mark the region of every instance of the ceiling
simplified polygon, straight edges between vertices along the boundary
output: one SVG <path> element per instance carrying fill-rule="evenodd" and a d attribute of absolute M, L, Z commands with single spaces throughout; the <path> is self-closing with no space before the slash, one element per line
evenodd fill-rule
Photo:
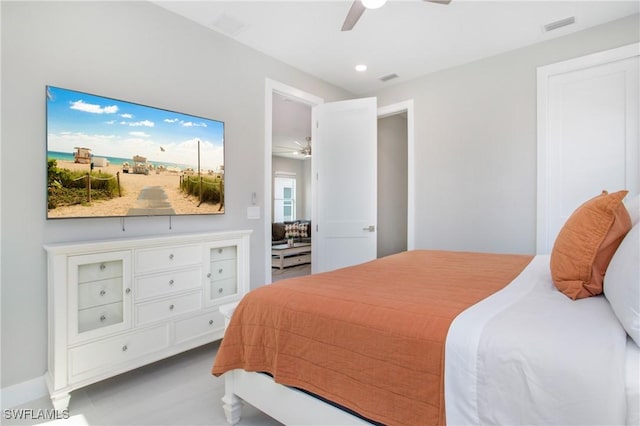
<path fill-rule="evenodd" d="M 448 6 L 417 0 L 389 0 L 382 8 L 366 10 L 352 31 L 344 32 L 340 30 L 352 1 L 337 0 L 313 1 L 306 0 L 288 1 L 177 1 L 155 0 L 158 5 L 328 82 L 345 89 L 356 95 L 370 94 L 389 85 L 405 82 L 423 75 L 564 35 L 639 12 L 639 0 L 621 1 L 499 1 L 453 0 Z M 572 16 L 576 18 L 574 24 L 549 32 L 543 32 L 544 25 Z M 362 73 L 355 71 L 354 66 L 362 63 L 368 65 L 368 70 Z M 399 77 L 384 83 L 379 78 L 394 73 Z"/>
<path fill-rule="evenodd" d="M 351 6 L 352 0 L 225 1 L 211 0 L 183 1 L 151 0 L 160 6 L 350 92 L 357 96 L 372 94 L 386 87 L 411 80 L 427 74 L 561 36 L 640 12 L 640 0 L 622 1 L 540 1 L 504 0 L 500 1 L 454 0 L 447 6 L 419 0 L 390 0 L 380 9 L 366 10 L 351 32 L 339 31 Z M 305 144 L 310 128 L 310 108 L 274 95 L 273 112 L 273 154 L 296 158 L 305 157 L 291 154 Z M 545 25 L 571 17 L 575 17 L 575 23 L 549 32 L 544 31 Z M 355 72 L 355 65 L 365 63 L 369 68 L 364 72 Z M 384 82 L 379 78 L 396 73 L 397 78 Z"/>
<path fill-rule="evenodd" d="M 272 151 L 273 155 L 300 160 L 304 160 L 306 157 L 300 153 L 301 148 L 307 145 L 306 138 L 311 136 L 311 107 L 300 102 L 296 102 L 279 94 L 274 93 L 272 103 Z"/>

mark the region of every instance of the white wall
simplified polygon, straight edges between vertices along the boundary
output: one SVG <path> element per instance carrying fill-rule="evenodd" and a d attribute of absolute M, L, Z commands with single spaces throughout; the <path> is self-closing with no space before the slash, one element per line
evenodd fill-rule
<path fill-rule="evenodd" d="M 408 177 L 407 169 L 408 135 L 406 114 L 397 114 L 378 119 L 378 187 L 377 194 L 378 198 L 377 221 L 377 256 L 381 257 L 407 250 L 407 181 Z"/>
<path fill-rule="evenodd" d="M 433 74 L 377 92 L 379 107 L 413 98 L 415 109 L 415 158 L 416 209 L 415 242 L 417 248 L 426 248 L 527 253 L 535 254 L 536 225 L 536 67 L 636 42 L 640 39 L 639 14 L 567 36 Z"/>
<path fill-rule="evenodd" d="M 46 369 L 47 335 L 46 262 L 43 244 L 53 242 L 234 229 L 254 229 L 251 239 L 251 286 L 256 287 L 264 283 L 264 222 L 246 220 L 246 208 L 251 205 L 251 194 L 256 191 L 258 200 L 264 200 L 264 96 L 267 77 L 333 101 L 349 97 L 346 92 L 263 55 L 147 2 L 48 2 L 1 2 L 2 101 L 1 226 L 2 303 L 1 356 L 2 388 L 42 376 Z M 119 219 L 46 220 L 45 88 L 48 84 L 225 121 L 226 125 L 225 155 L 226 191 L 224 216 L 175 217 L 169 230 L 169 218 L 148 218 L 126 219 L 124 232 Z"/>

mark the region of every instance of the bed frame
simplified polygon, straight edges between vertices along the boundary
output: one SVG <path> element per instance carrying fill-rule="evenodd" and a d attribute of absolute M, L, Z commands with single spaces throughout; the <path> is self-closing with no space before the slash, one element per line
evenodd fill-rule
<path fill-rule="evenodd" d="M 223 376 L 225 380 L 225 394 L 222 399 L 226 419 L 229 425 L 234 425 L 240 421 L 243 401 L 253 406 L 283 424 L 299 424 L 325 426 L 332 424 L 337 424 L 346 426 L 357 425 L 372 425 L 370 423 L 319 399 L 299 390 L 276 383 L 273 378 L 264 374 L 236 369 L 226 372 Z M 225 327 L 227 327 L 238 302 L 220 306 L 219 310 L 225 318 Z"/>
<path fill-rule="evenodd" d="M 372 425 L 366 421 L 297 389 L 289 387 L 276 383 L 269 375 L 236 369 L 225 373 L 225 394 L 222 400 L 227 421 L 229 425 L 237 424 L 241 417 L 242 401 L 248 403 L 283 424 L 328 425 Z"/>

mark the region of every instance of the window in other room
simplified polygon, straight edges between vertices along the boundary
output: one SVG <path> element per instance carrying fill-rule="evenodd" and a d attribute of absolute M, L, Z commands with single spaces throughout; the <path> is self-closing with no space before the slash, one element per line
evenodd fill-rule
<path fill-rule="evenodd" d="M 274 181 L 274 221 L 279 222 L 292 221 L 296 219 L 296 178 L 295 174 L 277 172 Z"/>

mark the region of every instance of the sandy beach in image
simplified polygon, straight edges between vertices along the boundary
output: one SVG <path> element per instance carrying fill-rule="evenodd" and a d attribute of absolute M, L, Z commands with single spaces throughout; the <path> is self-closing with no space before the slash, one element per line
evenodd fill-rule
<path fill-rule="evenodd" d="M 123 216 L 127 216 L 130 209 L 135 207 L 141 192 L 144 188 L 161 187 L 167 195 L 167 201 L 176 214 L 201 214 L 222 213 L 224 209 L 219 212 L 219 204 L 202 203 L 199 207 L 197 198 L 183 193 L 179 190 L 180 178 L 180 173 L 163 171 L 158 174 L 153 169 L 148 175 L 128 173 L 122 173 L 122 165 L 111 165 L 104 167 L 94 167 L 94 171 L 99 171 L 115 175 L 120 172 L 120 183 L 123 193 L 121 197 L 116 197 L 110 200 L 100 200 L 94 201 L 89 205 L 81 205 L 63 206 L 50 210 L 47 215 L 51 218 L 72 217 Z M 57 160 L 57 167 L 65 169 L 89 171 L 89 164 L 80 164 L 69 161 Z"/>

